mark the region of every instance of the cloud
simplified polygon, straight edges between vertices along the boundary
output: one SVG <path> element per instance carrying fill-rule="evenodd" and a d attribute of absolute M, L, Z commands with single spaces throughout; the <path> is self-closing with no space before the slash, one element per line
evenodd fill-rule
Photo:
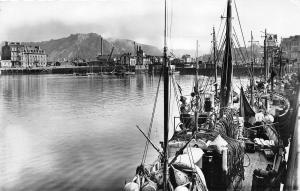
<path fill-rule="evenodd" d="M 162 0 L 100 0 L 98 1 L 57 1 L 1 2 L 0 21 L 0 41 L 8 40 L 35 41 L 53 39 L 68 36 L 72 33 L 85 33 L 94 32 L 100 34 L 106 37 L 131 39 L 143 43 L 151 44 L 159 47 L 163 47 L 164 5 Z M 220 17 L 224 12 L 226 4 L 226 0 L 191 0 L 187 1 L 183 0 L 168 0 L 168 29 L 172 33 L 168 33 L 171 40 L 168 44 L 174 48 L 183 48 L 194 49 L 196 40 L 199 40 L 200 47 L 200 51 L 204 50 L 208 52 L 211 46 L 211 37 L 212 27 L 214 26 L 218 29 L 220 21 Z M 288 1 L 276 0 L 253 1 L 236 1 L 238 8 L 246 43 L 250 37 L 250 31 L 253 30 L 255 40 L 261 40 L 259 31 L 266 29 L 272 33 L 276 33 L 280 36 L 288 36 L 300 33 L 300 25 L 295 25 L 300 15 L 299 8 L 300 0 L 292 0 Z M 235 12 L 233 22 L 238 30 L 238 23 Z M 234 4 L 233 5 L 233 11 L 235 11 Z"/>

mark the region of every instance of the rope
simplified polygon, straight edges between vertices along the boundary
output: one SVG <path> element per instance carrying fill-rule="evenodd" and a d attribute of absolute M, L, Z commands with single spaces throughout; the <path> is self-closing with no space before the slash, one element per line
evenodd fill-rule
<path fill-rule="evenodd" d="M 234 47 L 233 49 L 235 60 L 237 60 L 236 57 L 238 54 L 236 54 L 236 49 Z M 241 87 L 242 85 L 241 79 L 239 74 L 238 77 L 238 78 L 240 82 Z M 234 40 L 233 42 L 233 47 L 234 45 Z M 237 65 L 239 66 L 238 63 Z M 236 63 L 237 63 L 237 62 L 236 61 Z"/>
<path fill-rule="evenodd" d="M 246 46 L 245 40 L 244 36 L 241 24 L 238 11 L 235 0 L 234 2 L 237 15 L 240 28 L 241 31 L 244 44 L 245 48 Z M 249 59 L 249 56 L 247 50 L 246 51 L 247 56 Z"/>
<path fill-rule="evenodd" d="M 151 132 L 153 125 L 154 116 L 156 109 L 157 104 L 158 96 L 160 85 L 162 74 L 163 69 L 161 69 L 160 75 L 157 88 L 154 104 L 152 113 L 150 122 L 148 134 L 147 133 L 148 138 L 150 138 Z M 144 150 L 141 164 L 144 164 L 145 162 L 145 161 L 147 154 L 149 142 L 147 139 L 146 144 Z"/>
<path fill-rule="evenodd" d="M 175 98 L 177 103 L 177 106 L 180 114 L 180 102 L 178 98 L 179 97 L 177 93 L 177 90 L 178 88 L 176 84 L 177 84 L 175 81 L 174 76 L 172 76 L 171 80 L 173 85 Z"/>

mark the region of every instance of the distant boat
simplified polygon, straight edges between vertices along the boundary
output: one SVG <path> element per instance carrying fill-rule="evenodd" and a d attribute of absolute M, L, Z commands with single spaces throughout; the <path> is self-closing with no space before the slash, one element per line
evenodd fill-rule
<path fill-rule="evenodd" d="M 98 74 L 96 73 L 90 72 L 85 74 L 88 76 L 96 76 Z"/>
<path fill-rule="evenodd" d="M 123 73 L 126 75 L 135 75 L 135 72 L 131 71 L 127 71 Z"/>

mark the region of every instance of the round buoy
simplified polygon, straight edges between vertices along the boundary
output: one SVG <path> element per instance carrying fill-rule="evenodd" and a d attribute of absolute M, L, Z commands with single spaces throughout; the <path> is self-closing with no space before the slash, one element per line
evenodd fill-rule
<path fill-rule="evenodd" d="M 126 184 L 124 188 L 124 191 L 139 191 L 139 185 L 136 183 L 134 182 L 130 182 Z"/>
<path fill-rule="evenodd" d="M 175 191 L 188 191 L 188 188 L 184 186 L 180 186 L 176 187 Z"/>

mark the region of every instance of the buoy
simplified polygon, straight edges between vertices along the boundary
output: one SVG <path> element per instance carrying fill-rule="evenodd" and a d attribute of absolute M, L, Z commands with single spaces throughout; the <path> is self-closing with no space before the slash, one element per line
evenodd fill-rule
<path fill-rule="evenodd" d="M 180 186 L 176 187 L 175 191 L 188 191 L 188 188 L 184 186 Z"/>
<path fill-rule="evenodd" d="M 134 182 L 130 182 L 126 184 L 124 188 L 124 191 L 139 191 L 139 185 L 136 183 Z"/>

